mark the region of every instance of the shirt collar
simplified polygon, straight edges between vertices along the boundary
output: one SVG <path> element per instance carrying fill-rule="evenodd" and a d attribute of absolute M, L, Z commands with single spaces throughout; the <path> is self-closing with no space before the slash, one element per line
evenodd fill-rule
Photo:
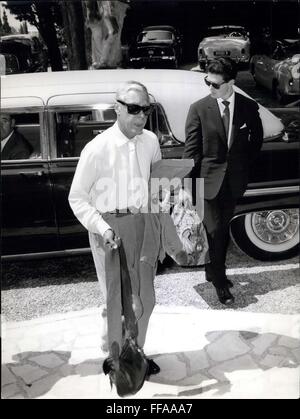
<path fill-rule="evenodd" d="M 13 129 L 8 136 L 1 141 L 6 141 L 13 135 L 14 131 Z"/>
<path fill-rule="evenodd" d="M 13 135 L 14 131 L 13 129 L 10 134 L 5 138 L 2 140 L 1 141 L 1 150 L 3 150 L 6 144 L 12 135 Z"/>
<path fill-rule="evenodd" d="M 233 89 L 233 92 L 230 97 L 225 100 L 229 102 L 229 106 L 232 105 L 233 101 L 234 103 L 235 93 Z M 221 98 L 217 98 L 218 105 L 220 105 L 224 106 L 224 104 L 222 102 L 226 99 Z"/>
<path fill-rule="evenodd" d="M 135 140 L 139 137 L 138 135 L 130 139 L 124 135 L 120 129 L 117 121 L 116 121 L 112 128 L 113 128 L 115 136 L 115 141 L 117 146 L 120 147 L 126 144 L 130 141 L 137 141 Z"/>

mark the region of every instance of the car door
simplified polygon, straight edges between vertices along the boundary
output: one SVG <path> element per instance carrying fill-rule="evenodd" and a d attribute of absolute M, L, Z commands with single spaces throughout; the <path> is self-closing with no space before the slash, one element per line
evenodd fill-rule
<path fill-rule="evenodd" d="M 58 243 L 57 228 L 52 197 L 52 188 L 49 176 L 48 153 L 48 148 L 46 140 L 46 132 L 45 117 L 43 113 L 43 101 L 38 98 L 1 98 L 1 114 L 9 114 L 15 122 L 15 130 L 25 138 L 31 149 L 27 158 L 17 159 L 9 158 L 1 161 L 1 202 L 2 252 L 3 256 L 45 252 L 46 251 L 54 251 L 58 249 Z M 17 108 L 12 107 L 15 103 L 19 104 Z"/>

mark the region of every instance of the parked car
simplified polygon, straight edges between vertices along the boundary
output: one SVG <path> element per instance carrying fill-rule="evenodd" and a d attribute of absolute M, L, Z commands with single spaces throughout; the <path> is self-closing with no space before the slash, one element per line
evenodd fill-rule
<path fill-rule="evenodd" d="M 12 74 L 32 72 L 38 71 L 40 67 L 36 65 L 33 59 L 30 47 L 29 46 L 12 41 L 6 42 L 0 41 L 0 53 L 2 57 L 3 64 L 1 74 Z"/>
<path fill-rule="evenodd" d="M 114 110 L 115 93 L 120 83 L 132 79 L 144 83 L 149 89 L 154 108 L 146 126 L 157 134 L 161 147 L 163 158 L 181 158 L 185 140 L 184 125 L 190 104 L 209 93 L 202 73 L 180 70 L 102 70 L 22 74 L 3 77 L 1 82 L 1 111 L 14 115 L 17 128 L 31 144 L 34 151 L 30 159 L 2 161 L 2 252 L 4 259 L 18 256 L 29 257 L 43 255 L 55 255 L 89 251 L 87 233 L 74 216 L 68 203 L 68 194 L 80 153 L 87 142 L 114 123 L 116 116 Z M 259 158 L 252 172 L 247 191 L 237 207 L 232 230 L 233 237 L 247 254 L 256 255 L 252 247 L 238 239 L 241 234 L 246 235 L 254 248 L 260 252 L 259 257 L 278 258 L 289 256 L 296 250 L 299 239 L 299 203 L 298 142 L 286 142 L 283 137 L 284 127 L 280 120 L 267 109 L 259 106 L 264 130 L 264 144 Z M 259 230 L 264 228 L 265 236 L 253 240 Z M 245 223 L 249 213 L 254 221 Z M 237 92 L 246 94 L 236 87 Z"/>
<path fill-rule="evenodd" d="M 289 100 L 291 100 L 300 95 L 300 39 L 270 40 L 260 46 L 261 53 L 255 55 L 251 58 L 250 67 L 252 75 L 257 83 L 268 88 L 281 103 L 285 103 Z"/>
<path fill-rule="evenodd" d="M 200 69 L 201 70 L 205 71 L 207 64 L 214 59 L 220 57 L 228 57 L 240 64 L 248 64 L 250 57 L 250 43 L 249 34 L 243 26 L 226 25 L 228 26 L 215 26 L 209 27 L 205 38 L 200 41 L 198 48 L 198 61 Z"/>
<path fill-rule="evenodd" d="M 283 257 L 285 255 L 294 254 L 299 247 L 299 210 L 293 209 L 284 209 L 278 208 L 270 210 L 258 212 L 250 212 L 244 216 L 236 217 L 231 224 L 231 232 L 235 242 L 238 246 L 246 250 L 246 252 L 255 258 L 263 260 L 270 260 Z M 294 167 L 299 166 L 300 119 L 300 102 L 299 100 L 284 107 L 272 108 L 269 109 L 273 114 L 280 118 L 285 128 L 282 139 L 286 144 L 282 149 L 281 155 L 279 152 L 272 154 L 272 161 L 269 161 L 269 169 L 273 165 L 272 170 L 277 171 L 276 166 L 283 164 L 283 168 L 287 169 L 288 162 L 285 157 L 294 151 L 296 155 L 292 158 L 291 165 Z M 260 168 L 263 163 L 263 155 L 261 153 L 253 172 Z M 256 175 L 260 176 L 259 171 L 256 174 L 252 173 L 251 178 L 254 179 Z M 263 147 L 263 151 L 268 146 L 266 142 Z M 289 185 L 294 185 L 293 180 Z M 300 202 L 298 196 L 298 207 Z M 278 143 L 276 147 L 280 147 Z"/>
<path fill-rule="evenodd" d="M 144 28 L 139 34 L 135 44 L 129 51 L 130 56 L 129 60 L 131 65 L 135 68 L 148 67 L 154 67 L 158 68 L 165 67 L 177 68 L 182 56 L 182 39 L 180 35 L 174 27 L 166 25 L 162 26 L 149 26 Z"/>
<path fill-rule="evenodd" d="M 1 43 L 6 44 L 22 45 L 27 46 L 30 50 L 30 54 L 32 63 L 36 70 L 33 71 L 47 71 L 48 63 L 47 48 L 37 35 L 33 34 L 15 34 L 11 35 L 1 36 Z"/>

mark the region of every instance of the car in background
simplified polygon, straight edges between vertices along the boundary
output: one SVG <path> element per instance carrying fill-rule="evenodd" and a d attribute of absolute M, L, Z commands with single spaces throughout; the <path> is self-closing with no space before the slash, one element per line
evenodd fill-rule
<path fill-rule="evenodd" d="M 250 58 L 250 43 L 249 34 L 243 26 L 226 25 L 224 26 L 213 26 L 208 28 L 207 35 L 200 41 L 198 48 L 198 61 L 200 70 L 205 71 L 206 68 L 210 61 L 219 57 L 227 57 L 232 59 L 239 64 L 244 64 L 248 65 Z"/>
<path fill-rule="evenodd" d="M 155 68 L 163 68 L 168 67 L 173 68 L 177 68 L 182 56 L 182 38 L 181 36 L 174 27 L 166 25 L 162 25 L 158 26 L 149 26 L 144 28 L 138 35 L 135 45 L 129 49 L 129 59 L 130 65 L 136 68 L 148 67 Z"/>
<path fill-rule="evenodd" d="M 2 183 L 1 187 L 2 197 L 2 254 L 4 259 L 23 257 L 53 256 L 90 252 L 87 232 L 75 217 L 68 203 L 68 194 L 82 148 L 99 133 L 111 126 L 117 120 L 114 108 L 116 92 L 120 84 L 128 80 L 136 80 L 146 85 L 150 94 L 153 110 L 147 121 L 146 128 L 152 130 L 158 136 L 163 158 L 182 159 L 185 138 L 184 125 L 191 103 L 209 94 L 209 89 L 204 82 L 204 73 L 181 70 L 118 70 L 55 72 L 2 76 L 1 85 L 1 111 L 14 116 L 17 129 L 30 143 L 33 149 L 32 156 L 26 160 L 2 160 Z M 259 109 L 264 131 L 264 143 L 258 159 L 251 173 L 246 192 L 239 202 L 231 225 L 233 238 L 248 255 L 271 260 L 288 257 L 296 252 L 299 240 L 299 141 L 286 141 L 283 125 L 279 118 L 260 105 Z M 247 95 L 235 85 L 236 91 Z M 241 235 L 249 240 L 238 240 Z"/>
<path fill-rule="evenodd" d="M 31 50 L 29 46 L 11 40 L 3 42 L 1 39 L 0 44 L 1 66 L 1 75 L 10 74 L 25 73 L 39 71 L 40 65 L 35 62 L 32 55 Z"/>
<path fill-rule="evenodd" d="M 1 36 L 1 43 L 11 45 L 12 43 L 26 46 L 30 49 L 31 59 L 36 70 L 33 71 L 47 71 L 48 63 L 47 50 L 44 44 L 37 35 L 33 34 L 15 34 L 11 35 Z"/>
<path fill-rule="evenodd" d="M 260 45 L 260 52 L 251 58 L 250 67 L 251 72 L 256 82 L 270 90 L 277 99 L 283 104 L 294 99 L 300 95 L 300 39 L 290 39 L 274 40 L 270 39 Z"/>

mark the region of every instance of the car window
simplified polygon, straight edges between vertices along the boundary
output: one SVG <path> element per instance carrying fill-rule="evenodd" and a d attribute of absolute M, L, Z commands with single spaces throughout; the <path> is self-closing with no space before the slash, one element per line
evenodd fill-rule
<path fill-rule="evenodd" d="M 245 29 L 238 27 L 212 27 L 208 29 L 207 37 L 226 35 L 227 36 L 231 34 L 235 37 L 244 37 L 246 36 L 246 32 Z"/>
<path fill-rule="evenodd" d="M 171 32 L 167 31 L 164 31 L 159 30 L 155 31 L 151 31 L 143 32 L 139 35 L 138 40 L 138 42 L 143 42 L 162 41 L 172 41 L 174 36 L 173 35 Z"/>
<path fill-rule="evenodd" d="M 41 136 L 40 117 L 39 113 L 6 113 L 5 109 L 1 109 L 1 115 L 5 115 L 9 114 L 12 120 L 14 120 L 14 128 L 13 133 L 4 146 L 1 156 L 2 160 L 31 159 L 38 159 L 42 157 L 41 152 Z"/>
<path fill-rule="evenodd" d="M 111 126 L 116 120 L 116 115 L 114 109 L 113 104 L 102 105 L 98 108 L 77 110 L 64 110 L 53 112 L 55 144 L 56 152 L 53 154 L 58 158 L 75 157 L 79 157 L 84 146 L 96 136 Z M 153 104 L 154 110 L 149 117 L 145 128 L 151 130 L 157 135 L 161 146 L 177 143 L 170 130 L 164 110 L 160 104 Z"/>
<path fill-rule="evenodd" d="M 85 145 L 97 135 L 104 131 L 114 123 L 116 119 L 116 115 L 114 109 L 108 105 L 107 107 L 101 106 L 101 109 L 80 110 L 56 112 L 54 115 L 56 143 L 57 158 L 70 157 L 78 157 Z"/>
<path fill-rule="evenodd" d="M 160 145 L 161 147 L 179 144 L 179 142 L 175 140 L 168 123 L 166 115 L 163 108 L 160 104 L 157 104 L 156 109 L 156 118 L 155 128 L 154 130 L 159 140 Z"/>

